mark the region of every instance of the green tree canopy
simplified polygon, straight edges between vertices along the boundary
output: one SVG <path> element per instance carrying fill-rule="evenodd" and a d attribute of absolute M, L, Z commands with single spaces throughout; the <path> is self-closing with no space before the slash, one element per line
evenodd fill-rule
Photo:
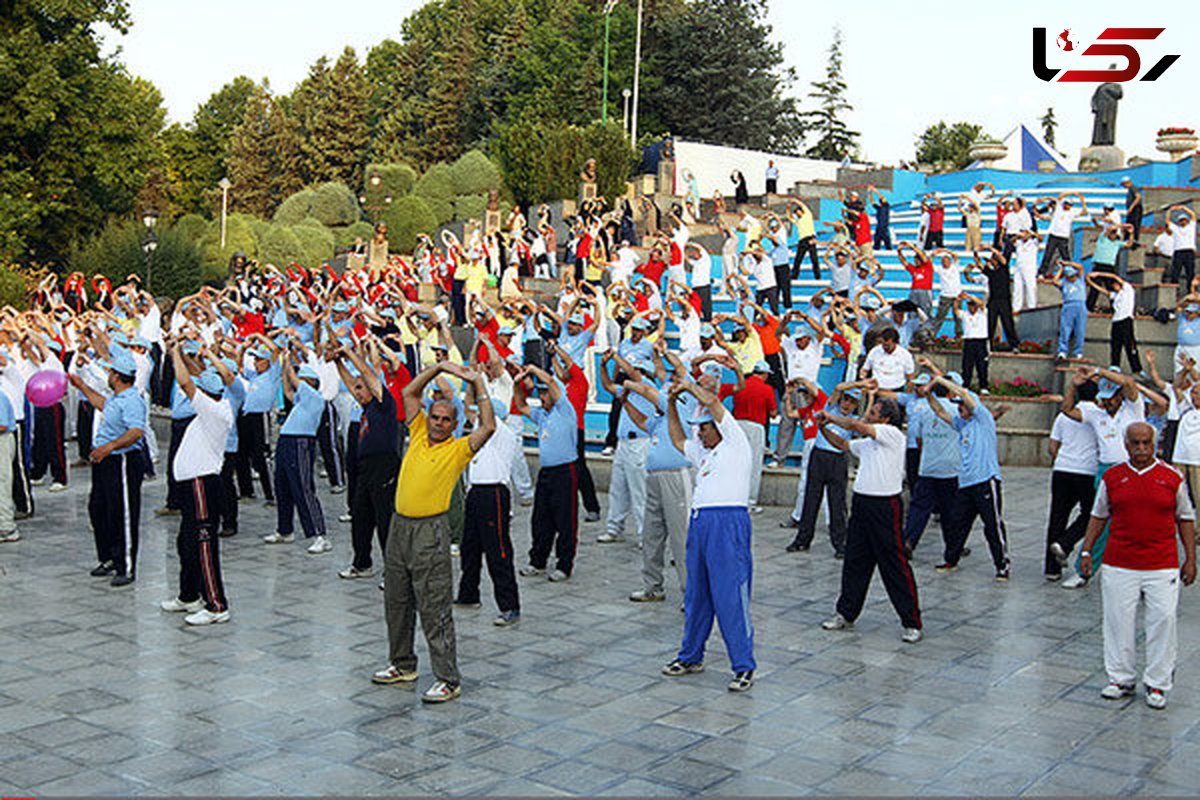
<path fill-rule="evenodd" d="M 916 141 L 916 158 L 919 163 L 930 164 L 945 162 L 953 163 L 960 170 L 971 163 L 969 152 L 971 146 L 980 136 L 982 129 L 980 125 L 964 122 L 959 122 L 949 126 L 942 120 L 926 129 Z"/>
<path fill-rule="evenodd" d="M 841 115 L 854 109 L 846 98 L 847 88 L 844 78 L 842 58 L 842 35 L 840 29 L 835 29 L 833 39 L 828 52 L 825 80 L 812 82 L 813 90 L 808 96 L 817 101 L 818 108 L 813 111 L 805 112 L 803 116 L 810 120 L 813 133 L 818 137 L 816 143 L 809 147 L 806 153 L 809 157 L 828 160 L 839 160 L 857 154 L 857 140 L 860 134 L 848 128 Z"/>

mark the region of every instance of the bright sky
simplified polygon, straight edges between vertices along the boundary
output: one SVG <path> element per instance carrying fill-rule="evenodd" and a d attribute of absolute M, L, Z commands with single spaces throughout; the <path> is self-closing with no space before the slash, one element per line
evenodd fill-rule
<path fill-rule="evenodd" d="M 1118 116 L 1117 143 L 1128 156 L 1163 157 L 1153 149 L 1156 130 L 1168 126 L 1200 127 L 1200 110 L 1192 97 L 1200 81 L 1200 57 L 1193 34 L 1198 16 L 1193 2 L 1168 0 L 1131 14 L 1129 3 L 1112 0 L 1012 0 L 1002 3 L 860 0 L 854 3 L 770 0 L 770 22 L 799 78 L 792 90 L 807 108 L 808 81 L 823 78 L 826 52 L 835 24 L 843 28 L 846 79 L 855 109 L 847 121 L 862 134 L 862 153 L 869 160 L 891 163 L 914 157 L 913 142 L 926 126 L 939 120 L 979 122 L 993 136 L 1002 137 L 1020 121 L 1041 132 L 1036 120 L 1052 105 L 1059 121 L 1057 144 L 1073 168 L 1081 147 L 1090 143 L 1092 119 L 1088 102 L 1096 84 L 1043 83 L 1031 71 L 1031 27 L 1046 27 L 1051 37 L 1068 27 L 1084 47 L 1107 26 L 1166 27 L 1157 40 L 1139 44 L 1143 74 L 1162 54 L 1175 53 L 1182 56 L 1157 82 L 1126 82 Z M 369 47 L 388 36 L 398 37 L 400 24 L 421 0 L 345 0 L 331 8 L 326 0 L 291 0 L 287 4 L 262 0 L 209 0 L 203 4 L 181 0 L 131 0 L 133 26 L 129 35 L 108 37 L 132 72 L 152 80 L 163 93 L 171 121 L 187 121 L 197 106 L 234 76 L 267 77 L 276 91 L 289 92 L 321 54 L 335 58 L 346 43 L 355 47 L 361 58 Z M 1104 69 L 1113 59 L 1064 53 L 1048 42 L 1049 67 Z"/>

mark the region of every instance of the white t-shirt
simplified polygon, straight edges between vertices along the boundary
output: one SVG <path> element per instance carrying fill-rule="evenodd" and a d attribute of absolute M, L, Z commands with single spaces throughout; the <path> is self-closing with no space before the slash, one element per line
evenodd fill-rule
<path fill-rule="evenodd" d="M 691 287 L 711 286 L 711 274 L 712 262 L 711 255 L 704 251 L 699 258 L 689 259 L 692 269 Z"/>
<path fill-rule="evenodd" d="M 780 347 L 786 358 L 786 376 L 788 380 L 801 377 L 816 383 L 821 364 L 822 350 L 821 344 L 815 337 L 811 338 L 807 347 L 802 348 L 797 345 L 793 337 L 789 336 L 780 339 Z"/>
<path fill-rule="evenodd" d="M 1200 465 L 1200 411 L 1190 406 L 1180 415 L 1174 449 L 1171 460 L 1174 464 Z"/>
<path fill-rule="evenodd" d="M 675 323 L 680 333 L 680 349 L 685 351 L 699 348 L 700 344 L 699 330 L 702 324 L 699 315 L 692 309 L 686 318 L 681 315 L 676 316 Z"/>
<path fill-rule="evenodd" d="M 690 239 L 690 231 L 686 224 L 680 223 L 680 224 L 672 236 L 673 242 L 679 247 L 681 251 L 686 247 Z"/>
<path fill-rule="evenodd" d="M 485 378 L 485 384 L 487 389 L 487 393 L 490 398 L 498 400 L 506 407 L 511 405 L 514 391 L 514 384 L 511 376 L 505 368 L 496 379 Z"/>
<path fill-rule="evenodd" d="M 1132 318 L 1134 313 L 1135 293 L 1132 285 L 1126 282 L 1122 284 L 1121 288 L 1115 292 L 1109 292 L 1112 303 L 1113 310 L 1112 321 L 1114 322 Z"/>
<path fill-rule="evenodd" d="M 494 433 L 472 459 L 468 467 L 468 479 L 470 484 L 508 484 L 510 479 L 512 463 L 518 444 L 516 433 L 503 422 L 497 420 Z"/>
<path fill-rule="evenodd" d="M 759 290 L 765 290 L 777 287 L 773 265 L 769 257 L 764 256 L 753 257 L 752 271 L 756 282 L 756 288 Z"/>
<path fill-rule="evenodd" d="M 890 354 L 885 351 L 882 344 L 877 344 L 870 350 L 863 365 L 863 371 L 870 371 L 872 377 L 877 380 L 880 388 L 888 390 L 900 390 L 905 386 L 906 376 L 915 372 L 915 363 L 910 351 L 898 345 Z"/>
<path fill-rule="evenodd" d="M 622 247 L 617 250 L 616 258 L 612 266 L 612 278 L 613 282 L 628 282 L 629 278 L 633 273 L 637 266 L 637 257 L 635 252 L 629 247 Z"/>
<path fill-rule="evenodd" d="M 162 343 L 161 312 L 156 303 L 151 303 L 148 312 L 139 318 L 138 335 L 144 338 L 151 343 Z"/>
<path fill-rule="evenodd" d="M 1170 227 L 1172 235 L 1174 252 L 1185 250 L 1194 250 L 1196 241 L 1196 223 L 1194 219 L 1190 219 L 1188 223 L 1184 225 L 1178 225 L 1173 223 Z"/>
<path fill-rule="evenodd" d="M 312 358 L 307 363 L 316 370 L 319 376 L 319 392 L 324 400 L 329 401 L 335 399 L 340 389 L 340 376 L 335 362 L 327 361 L 322 358 Z"/>
<path fill-rule="evenodd" d="M 191 401 L 196 414 L 185 430 L 173 463 L 175 480 L 180 482 L 221 473 L 225 452 L 225 445 L 233 424 L 233 410 L 227 398 L 217 401 L 197 389 Z"/>
<path fill-rule="evenodd" d="M 1080 474 L 1092 476 L 1096 475 L 1098 464 L 1098 443 L 1094 429 L 1090 425 L 1076 421 L 1061 412 L 1055 417 L 1050 435 L 1051 440 L 1060 442 L 1060 447 L 1053 464 L 1052 471 Z"/>
<path fill-rule="evenodd" d="M 940 286 L 940 296 L 949 298 L 955 297 L 962 292 L 961 267 L 957 262 L 950 260 L 950 267 L 942 268 L 942 258 L 935 258 L 933 264 Z"/>
<path fill-rule="evenodd" d="M 1014 250 L 1015 260 L 1018 268 L 1028 268 L 1032 267 L 1036 268 L 1038 252 L 1038 239 L 1032 238 L 1018 238 L 1014 243 Z"/>
<path fill-rule="evenodd" d="M 1111 415 L 1098 405 L 1090 402 L 1079 403 L 1078 407 L 1084 422 L 1093 428 L 1097 438 L 1099 449 L 1099 462 L 1107 464 L 1121 463 L 1128 458 L 1124 443 L 1124 433 L 1127 426 L 1135 422 L 1145 422 L 1144 408 L 1139 399 L 1135 401 L 1125 399 L 1115 415 Z"/>
<path fill-rule="evenodd" d="M 712 449 L 705 448 L 696 437 L 689 437 L 685 445 L 684 455 L 696 466 L 696 481 L 691 506 L 693 510 L 708 507 L 733 506 L 748 507 L 751 474 L 753 470 L 753 454 L 748 440 L 741 427 L 727 409 L 717 424 L 722 440 Z"/>
<path fill-rule="evenodd" d="M 1155 240 L 1153 247 L 1155 251 L 1165 256 L 1169 257 L 1173 256 L 1175 250 L 1174 239 L 1171 233 L 1167 231 L 1162 231 Z"/>
<path fill-rule="evenodd" d="M 1076 205 L 1066 208 L 1060 203 L 1056 207 L 1051 217 L 1048 234 L 1062 238 L 1069 238 L 1071 234 L 1072 223 L 1083 214 L 1080 206 Z"/>
<path fill-rule="evenodd" d="M 1010 212 L 1006 214 L 1003 220 L 1003 230 L 1005 234 L 1014 234 L 1020 231 L 1032 229 L 1032 219 L 1027 207 L 1019 210 Z"/>
<path fill-rule="evenodd" d="M 850 440 L 850 451 L 860 459 L 853 490 L 857 494 L 886 497 L 900 495 L 905 472 L 906 440 L 905 434 L 894 426 L 885 424 L 874 424 L 875 437 L 866 436 Z"/>
<path fill-rule="evenodd" d="M 960 316 L 963 327 L 963 339 L 988 339 L 987 320 L 987 312 L 982 308 L 972 313 L 968 309 L 963 309 Z"/>
<path fill-rule="evenodd" d="M 153 369 L 153 364 L 148 354 L 130 352 L 136 367 L 134 385 L 137 392 L 144 395 L 148 391 Z"/>
<path fill-rule="evenodd" d="M 7 366 L 0 368 L 0 388 L 9 399 L 14 414 L 15 420 L 19 422 L 24 420 L 25 389 L 28 378 L 35 370 L 31 369 L 28 361 L 22 356 L 17 348 L 14 347 L 3 352 L 7 361 Z"/>

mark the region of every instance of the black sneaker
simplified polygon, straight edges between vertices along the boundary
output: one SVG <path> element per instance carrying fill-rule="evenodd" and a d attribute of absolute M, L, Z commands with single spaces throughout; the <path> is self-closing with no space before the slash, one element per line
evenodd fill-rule
<path fill-rule="evenodd" d="M 735 673 L 733 680 L 728 685 L 729 691 L 736 692 L 744 692 L 749 690 L 753 684 L 753 670 L 749 670 Z"/>
<path fill-rule="evenodd" d="M 799 543 L 794 541 L 785 548 L 786 552 L 792 553 L 797 552 L 806 552 L 810 549 L 810 545 Z"/>
<path fill-rule="evenodd" d="M 121 587 L 134 583 L 134 578 L 132 575 L 124 574 L 117 574 L 111 579 L 110 584 L 113 587 Z"/>
<path fill-rule="evenodd" d="M 686 674 L 703 672 L 704 668 L 704 663 L 686 664 L 679 659 L 675 659 L 662 668 L 662 674 L 669 676 L 681 676 Z"/>
<path fill-rule="evenodd" d="M 99 564 L 90 571 L 89 575 L 96 577 L 104 577 L 116 574 L 115 573 L 115 569 L 111 561 L 107 561 Z"/>
<path fill-rule="evenodd" d="M 1007 582 L 1010 577 L 1009 567 L 1007 565 L 1002 568 L 997 569 L 995 575 L 995 580 L 998 582 Z"/>

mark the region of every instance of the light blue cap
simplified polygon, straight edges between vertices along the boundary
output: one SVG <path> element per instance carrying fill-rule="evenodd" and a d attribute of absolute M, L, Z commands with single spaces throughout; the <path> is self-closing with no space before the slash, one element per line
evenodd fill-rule
<path fill-rule="evenodd" d="M 963 386 L 964 384 L 961 374 L 956 371 L 952 371 L 945 373 L 944 377 L 948 380 L 959 386 Z"/>
<path fill-rule="evenodd" d="M 644 317 L 637 317 L 632 323 L 632 328 L 640 330 L 649 330 L 651 326 L 647 319 Z"/>
<path fill-rule="evenodd" d="M 343 301 L 337 301 L 332 305 L 331 309 L 333 312 L 344 313 L 348 313 L 350 309 L 347 303 Z"/>
<path fill-rule="evenodd" d="M 113 342 L 128 347 L 131 343 L 129 336 L 123 331 L 118 331 L 111 337 Z"/>
<path fill-rule="evenodd" d="M 120 351 L 112 352 L 110 360 L 100 363 L 103 367 L 110 369 L 122 375 L 129 377 L 133 377 L 136 372 L 136 363 L 130 354 L 127 351 L 121 350 Z"/>
<path fill-rule="evenodd" d="M 701 370 L 703 374 L 710 375 L 714 377 L 720 378 L 723 371 L 723 366 L 720 362 L 714 361 L 708 361 L 703 364 Z"/>
<path fill-rule="evenodd" d="M 190 340 L 185 342 L 182 348 L 182 353 L 189 355 L 198 355 L 200 348 L 200 343 L 194 340 Z"/>
<path fill-rule="evenodd" d="M 135 336 L 131 341 L 131 346 L 137 346 L 149 349 L 151 348 L 151 343 L 145 338 L 141 336 Z"/>
<path fill-rule="evenodd" d="M 1120 385 L 1106 378 L 1100 379 L 1097 395 L 1098 399 L 1108 399 L 1114 397 L 1121 389 Z"/>
<path fill-rule="evenodd" d="M 221 362 L 225 367 L 236 375 L 238 368 L 237 362 L 233 358 L 227 357 L 222 357 Z"/>
<path fill-rule="evenodd" d="M 63 348 L 61 343 L 57 340 L 46 336 L 45 345 L 52 350 L 56 352 L 62 352 Z"/>
<path fill-rule="evenodd" d="M 567 321 L 570 324 L 574 324 L 582 326 L 586 324 L 586 320 L 584 316 L 580 313 L 576 312 L 569 317 Z"/>
<path fill-rule="evenodd" d="M 1074 276 L 1078 274 L 1078 268 L 1071 266 L 1064 266 L 1063 271 L 1064 276 Z"/>
<path fill-rule="evenodd" d="M 706 422 L 713 422 L 715 421 L 710 411 L 705 407 L 701 406 L 697 410 L 695 414 L 688 420 L 689 424 L 695 425 L 699 425 Z"/>
<path fill-rule="evenodd" d="M 384 318 L 395 319 L 397 314 L 393 308 L 388 307 L 381 310 L 378 313 L 379 316 Z"/>
<path fill-rule="evenodd" d="M 859 302 L 860 307 L 867 309 L 878 309 L 880 306 L 879 298 L 871 294 L 865 294 Z"/>
<path fill-rule="evenodd" d="M 807 323 L 802 323 L 797 325 L 792 334 L 793 339 L 797 339 L 807 337 L 811 338 L 814 334 L 812 329 Z"/>
<path fill-rule="evenodd" d="M 920 373 L 913 381 L 914 385 L 919 386 L 923 386 L 929 384 L 932 380 L 932 376 L 928 373 Z"/>
<path fill-rule="evenodd" d="M 765 360 L 759 360 L 754 365 L 751 372 L 762 374 L 770 374 L 771 369 Z"/>
<path fill-rule="evenodd" d="M 1200 304 L 1194 303 L 1188 303 L 1184 308 L 1184 312 L 1200 313 Z"/>
<path fill-rule="evenodd" d="M 860 389 L 856 388 L 852 388 L 843 392 L 841 396 L 851 398 L 857 401 L 861 401 L 862 397 L 862 393 Z"/>
<path fill-rule="evenodd" d="M 515 335 L 515 330 L 510 326 L 506 325 L 498 328 L 497 332 L 497 336 L 502 335 Z"/>
<path fill-rule="evenodd" d="M 217 395 L 223 395 L 225 386 L 220 374 L 214 369 L 210 367 L 204 370 L 201 374 L 196 377 L 195 382 L 198 388 L 207 393 Z"/>
<path fill-rule="evenodd" d="M 271 360 L 272 354 L 270 350 L 264 346 L 261 346 L 254 349 L 252 352 L 255 358 L 267 360 Z"/>
<path fill-rule="evenodd" d="M 320 375 L 312 365 L 308 364 L 302 365 L 297 373 L 297 377 L 303 379 L 308 378 L 318 380 L 320 379 Z"/>

